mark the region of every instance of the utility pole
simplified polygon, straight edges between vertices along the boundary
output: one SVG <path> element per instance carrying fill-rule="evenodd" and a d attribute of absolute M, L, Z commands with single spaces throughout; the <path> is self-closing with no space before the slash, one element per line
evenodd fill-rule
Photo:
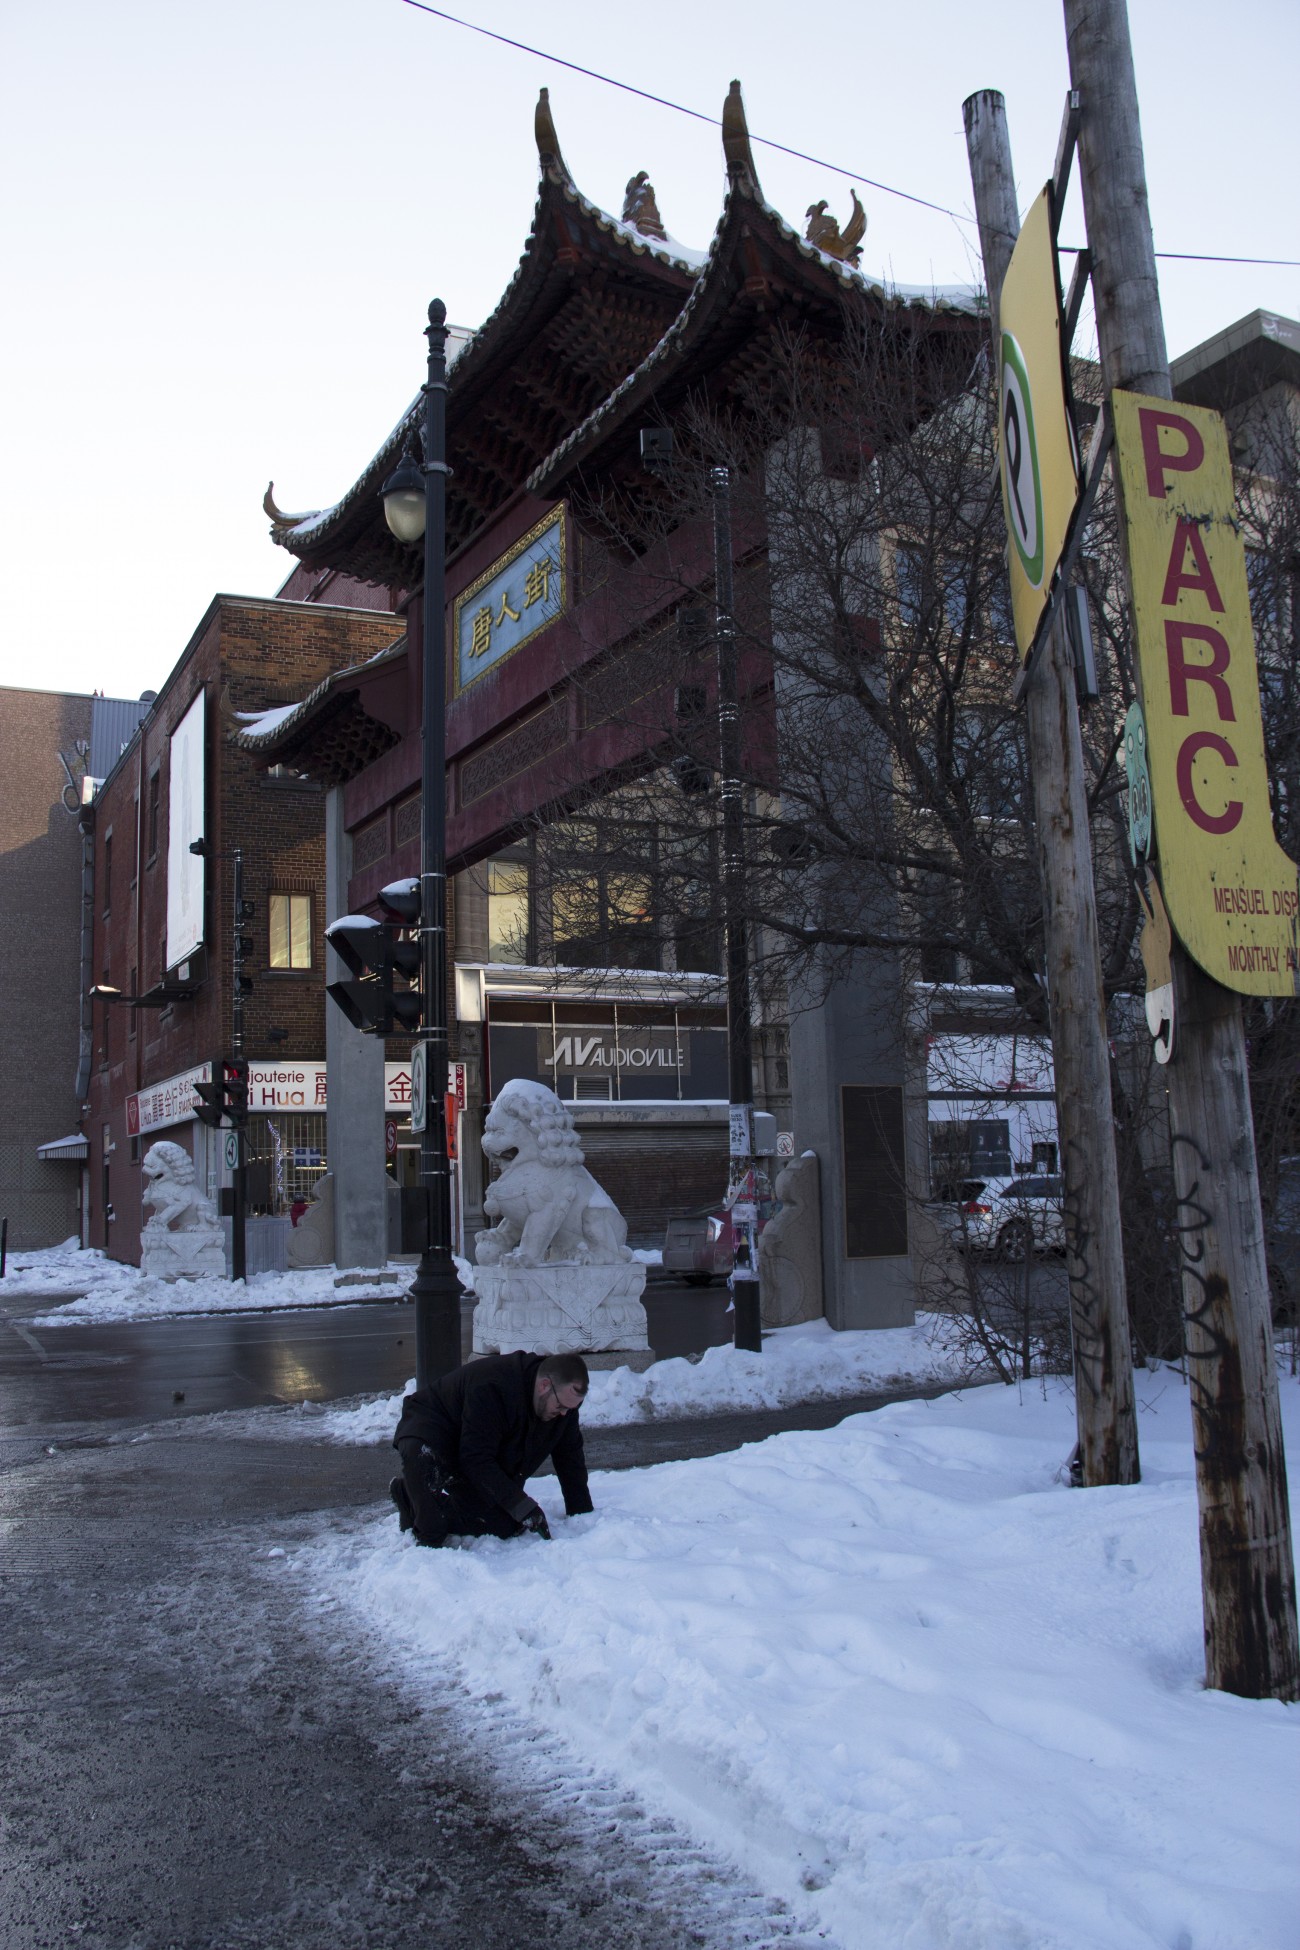
<path fill-rule="evenodd" d="M 731 520 L 731 478 L 728 466 L 712 467 L 708 481 L 713 501 L 719 742 L 719 803 L 723 850 L 723 899 L 727 973 L 729 1080 L 729 1204 L 734 1262 L 730 1282 L 734 1317 L 733 1342 L 737 1349 L 761 1352 L 761 1306 L 757 1249 L 757 1216 L 748 935 L 745 911 L 745 844 Z"/>
<path fill-rule="evenodd" d="M 1249 1697 L 1300 1698 L 1294 1566 L 1241 1000 L 1197 968 L 1175 938 L 1172 954 L 1176 1046 L 1166 1072 L 1170 1099 L 1172 1163 L 1178 1204 L 1185 1331 L 1196 1461 L 1208 1686 Z M 1172 398 L 1148 206 L 1137 96 L 1125 0 L 1064 0 L 1071 83 L 1080 96 L 1079 158 L 1104 387 Z"/>
<path fill-rule="evenodd" d="M 1140 1473 L 1110 1075 L 1087 795 L 1073 663 L 1063 614 L 1060 610 L 1026 684 L 1026 715 L 1044 921 L 1048 1003 L 1061 1153 L 1080 1471 L 1084 1487 L 1137 1483 Z M 967 98 L 963 112 L 990 307 L 995 369 L 1000 349 L 998 299 L 1020 226 L 1003 96 L 991 89 Z"/>

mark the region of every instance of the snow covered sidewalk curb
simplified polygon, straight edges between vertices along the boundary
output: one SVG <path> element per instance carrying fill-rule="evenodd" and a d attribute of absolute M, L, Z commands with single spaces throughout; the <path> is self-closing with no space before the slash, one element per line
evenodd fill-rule
<path fill-rule="evenodd" d="M 377 1298 L 405 1300 L 404 1285 L 374 1278 L 355 1286 L 337 1288 L 338 1269 L 334 1266 L 257 1274 L 240 1283 L 210 1277 L 172 1282 L 144 1276 L 137 1267 L 110 1259 L 100 1249 L 79 1249 L 73 1239 L 56 1248 L 11 1253 L 6 1277 L 0 1284 L 0 1304 L 25 1306 L 73 1292 L 83 1296 L 32 1317 L 34 1326 L 57 1326 L 74 1322 L 116 1323 L 189 1315 L 320 1307 Z"/>
<path fill-rule="evenodd" d="M 762 1354 L 745 1353 L 728 1346 L 709 1348 L 697 1361 L 675 1358 L 657 1362 L 642 1374 L 625 1367 L 594 1373 L 580 1419 L 586 1429 L 782 1407 L 928 1383 L 966 1380 L 955 1350 L 946 1343 L 940 1319 L 922 1314 L 915 1328 L 836 1333 L 823 1320 L 766 1334 Z M 299 1417 L 281 1430 L 331 1442 L 389 1443 L 400 1413 L 401 1393 L 346 1408 L 304 1406 Z"/>
<path fill-rule="evenodd" d="M 1288 1950 L 1294 1942 L 1294 1809 L 1300 1802 L 1300 1713 L 1205 1692 L 1189 1410 L 1182 1383 L 1168 1374 L 1143 1383 L 1141 1486 L 1071 1493 L 1055 1477 L 1074 1440 L 1073 1402 L 1062 1383 L 987 1388 L 854 1417 L 830 1431 L 785 1434 L 730 1454 L 594 1478 L 595 1515 L 564 1522 L 552 1479 L 534 1486 L 556 1520 L 556 1539 L 420 1553 L 385 1518 L 299 1555 L 307 1579 L 411 1656 L 413 1675 L 442 1664 L 482 1698 L 500 1697 L 549 1730 L 572 1729 L 578 1753 L 721 1850 L 851 1950 Z M 1300 1390 L 1282 1386 L 1289 1453 L 1300 1453 Z"/>

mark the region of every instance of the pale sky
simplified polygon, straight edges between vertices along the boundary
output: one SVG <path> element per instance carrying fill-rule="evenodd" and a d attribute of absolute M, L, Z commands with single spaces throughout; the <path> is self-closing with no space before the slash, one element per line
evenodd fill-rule
<path fill-rule="evenodd" d="M 725 190 L 719 131 L 389 0 L 68 1 L 59 7 L 10 6 L 0 57 L 0 155 L 3 159 L 3 563 L 0 683 L 134 696 L 163 682 L 216 590 L 270 596 L 293 565 L 269 540 L 260 501 L 269 478 L 285 510 L 328 506 L 350 485 L 420 387 L 427 300 L 442 295 L 454 323 L 474 327 L 493 309 L 521 254 L 536 193 L 533 103 L 546 84 L 565 157 L 582 191 L 617 215 L 628 178 L 647 168 L 668 230 L 689 245 L 707 247 Z M 970 216 L 961 101 L 979 87 L 1004 92 L 1023 209 L 1051 171 L 1067 78 L 1063 17 L 1054 0 L 933 1 L 908 7 L 751 4 L 735 9 L 689 0 L 622 8 L 578 0 L 448 0 L 448 10 L 716 117 L 733 75 L 742 81 L 751 130 Z M 1157 250 L 1300 258 L 1293 95 L 1300 58 L 1300 9 L 1290 0 L 1129 0 Z M 1300 269 L 1161 263 L 1170 353 L 1182 352 L 1258 306 L 1300 318 Z M 860 186 L 869 221 L 862 266 L 908 283 L 963 283 L 980 277 L 974 226 Z M 848 216 L 848 177 L 755 147 L 764 193 L 795 225 L 817 198 Z M 1076 191 L 1061 239 L 1083 241 Z"/>

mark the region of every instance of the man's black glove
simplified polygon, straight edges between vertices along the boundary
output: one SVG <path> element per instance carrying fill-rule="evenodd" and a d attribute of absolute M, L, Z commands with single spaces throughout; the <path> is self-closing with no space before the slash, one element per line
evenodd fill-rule
<path fill-rule="evenodd" d="M 534 1503 L 528 1513 L 521 1520 L 521 1529 L 532 1533 L 547 1541 L 551 1541 L 551 1535 L 544 1512 L 540 1506 Z"/>

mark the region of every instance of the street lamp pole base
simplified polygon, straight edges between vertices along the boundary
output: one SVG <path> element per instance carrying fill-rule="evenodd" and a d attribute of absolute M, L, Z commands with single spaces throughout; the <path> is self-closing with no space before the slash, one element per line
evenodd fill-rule
<path fill-rule="evenodd" d="M 760 1282 L 755 1279 L 735 1279 L 732 1284 L 733 1312 L 733 1345 L 737 1350 L 762 1352 Z"/>
<path fill-rule="evenodd" d="M 416 1356 L 416 1384 L 421 1390 L 462 1365 L 460 1285 L 450 1257 L 426 1251 L 422 1256 L 410 1293 L 415 1310 Z"/>

